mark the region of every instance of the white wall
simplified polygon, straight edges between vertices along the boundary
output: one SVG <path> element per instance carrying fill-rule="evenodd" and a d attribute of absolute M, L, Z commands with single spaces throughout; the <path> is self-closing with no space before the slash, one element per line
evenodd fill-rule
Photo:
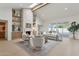
<path fill-rule="evenodd" d="M 25 31 L 32 31 L 32 27 L 31 25 L 31 28 L 26 28 L 26 23 L 30 23 L 32 25 L 33 23 L 33 14 L 31 10 L 32 9 L 23 9 L 23 33 L 25 33 Z"/>
<path fill-rule="evenodd" d="M 8 35 L 6 34 L 8 36 L 7 39 L 10 40 L 11 40 L 12 34 L 11 36 L 12 28 L 12 8 L 0 8 L 0 19 L 3 20 L 8 20 Z"/>

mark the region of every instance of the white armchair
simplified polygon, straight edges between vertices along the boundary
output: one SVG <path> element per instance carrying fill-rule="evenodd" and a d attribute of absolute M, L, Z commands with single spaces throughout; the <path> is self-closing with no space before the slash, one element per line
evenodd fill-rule
<path fill-rule="evenodd" d="M 40 50 L 44 43 L 45 43 L 45 38 L 44 40 L 42 36 L 34 36 L 36 37 L 32 38 L 31 44 L 33 49 L 38 50 Z"/>
<path fill-rule="evenodd" d="M 23 34 L 22 37 L 23 40 L 25 45 L 28 43 L 29 46 L 30 42 L 30 37 L 25 34 Z"/>

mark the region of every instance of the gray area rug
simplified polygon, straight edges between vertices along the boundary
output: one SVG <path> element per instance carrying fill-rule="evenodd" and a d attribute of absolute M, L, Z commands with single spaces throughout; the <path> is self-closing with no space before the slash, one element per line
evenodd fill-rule
<path fill-rule="evenodd" d="M 49 50 L 53 48 L 57 46 L 55 45 L 57 45 L 61 42 L 60 41 L 56 41 L 50 40 L 45 44 L 43 45 L 42 49 L 38 51 L 39 50 L 33 50 L 30 46 L 26 45 L 25 45 L 23 41 L 17 42 L 16 41 L 16 45 L 23 49 L 27 52 L 29 52 L 27 53 L 31 56 L 47 56 L 48 55 L 48 51 L 51 51 Z"/>

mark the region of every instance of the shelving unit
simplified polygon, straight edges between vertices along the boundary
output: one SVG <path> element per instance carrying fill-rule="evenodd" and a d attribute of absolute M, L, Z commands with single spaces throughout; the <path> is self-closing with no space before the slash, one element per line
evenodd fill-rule
<path fill-rule="evenodd" d="M 14 39 L 21 38 L 22 34 L 22 16 L 21 18 L 22 14 L 21 16 L 22 12 L 21 9 L 12 9 L 12 39 Z"/>

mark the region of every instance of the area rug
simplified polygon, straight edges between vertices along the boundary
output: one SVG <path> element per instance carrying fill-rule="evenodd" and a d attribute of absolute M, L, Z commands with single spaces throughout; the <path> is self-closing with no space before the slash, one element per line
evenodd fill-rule
<path fill-rule="evenodd" d="M 57 46 L 61 41 L 56 41 L 50 40 L 45 44 L 44 44 L 41 50 L 37 51 L 38 50 L 33 50 L 30 46 L 26 45 L 25 46 L 23 41 L 17 42 L 16 41 L 16 45 L 23 49 L 27 52 L 29 52 L 27 53 L 31 56 L 47 56 L 48 52 L 49 51 L 51 51 L 49 50 Z"/>

